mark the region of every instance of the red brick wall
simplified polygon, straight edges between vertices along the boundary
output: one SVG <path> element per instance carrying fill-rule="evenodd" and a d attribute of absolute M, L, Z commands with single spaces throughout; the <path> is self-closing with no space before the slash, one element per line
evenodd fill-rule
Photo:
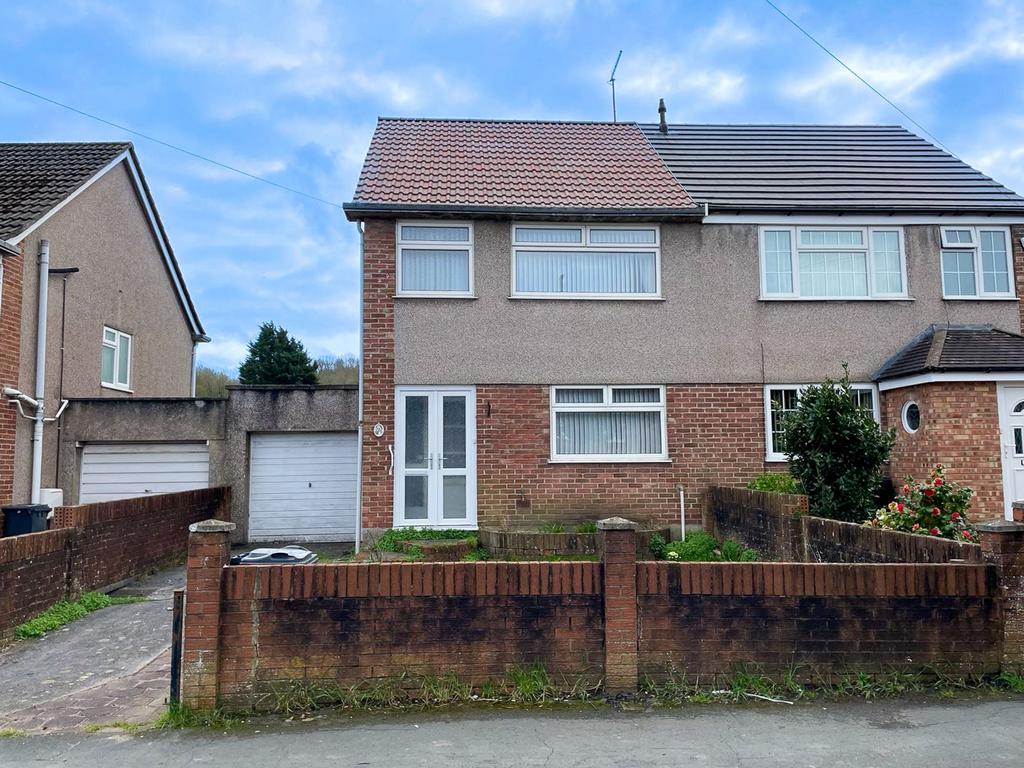
<path fill-rule="evenodd" d="M 2 255 L 3 265 L 3 283 L 0 289 L 0 387 L 7 386 L 17 387 L 19 383 L 19 364 L 20 350 L 23 259 L 21 255 Z M 18 417 L 16 409 L 1 398 L 5 402 L 0 402 L 0 505 L 12 503 L 13 488 L 16 422 Z"/>
<path fill-rule="evenodd" d="M 362 500 L 362 526 L 366 528 L 390 528 L 393 522 L 393 477 L 388 475 L 391 459 L 387 446 L 394 443 L 394 402 L 395 390 L 394 363 L 395 341 L 394 296 L 396 292 L 395 243 L 395 224 L 389 220 L 370 220 L 365 222 L 363 277 L 363 429 L 361 494 Z M 372 426 L 379 422 L 385 426 L 384 437 L 378 438 L 373 435 Z"/>
<path fill-rule="evenodd" d="M 31 618 L 66 597 L 69 553 L 74 531 L 61 529 L 0 539 L 0 641 L 4 640 L 16 626 Z"/>
<path fill-rule="evenodd" d="M 0 638 L 5 637 L 16 625 L 41 612 L 54 603 L 90 590 L 100 589 L 140 574 L 184 554 L 188 540 L 188 525 L 209 518 L 228 519 L 230 508 L 230 488 L 206 489 L 70 507 L 56 508 L 53 530 L 40 533 L 0 538 Z"/>
<path fill-rule="evenodd" d="M 977 494 L 972 504 L 971 516 L 973 521 L 1001 518 L 1004 514 L 999 416 L 996 382 L 978 382 L 974 383 L 934 383 L 882 392 L 882 425 L 896 427 L 896 443 L 891 454 L 890 475 L 898 485 L 906 475 L 924 479 L 937 462 L 947 466 L 947 478 L 969 485 Z M 901 414 L 903 405 L 910 400 L 917 402 L 921 412 L 921 426 L 915 434 L 908 433 L 902 428 Z"/>
<path fill-rule="evenodd" d="M 764 469 L 764 417 L 762 388 L 757 385 L 668 385 L 667 390 L 667 435 L 670 463 L 642 464 L 550 464 L 549 387 L 537 385 L 483 385 L 477 387 L 477 438 L 478 518 L 481 525 L 515 526 L 559 519 L 572 521 L 592 520 L 613 515 L 663 524 L 679 524 L 680 514 L 678 484 L 685 486 L 687 523 L 701 523 L 703 514 L 709 511 L 708 491 L 714 485 L 744 484 Z"/>

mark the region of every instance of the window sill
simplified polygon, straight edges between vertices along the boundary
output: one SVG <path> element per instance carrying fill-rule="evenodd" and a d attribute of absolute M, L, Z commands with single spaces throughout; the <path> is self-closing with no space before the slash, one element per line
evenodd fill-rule
<path fill-rule="evenodd" d="M 110 384 L 101 382 L 101 388 L 108 389 L 128 394 L 134 394 L 133 390 L 129 388 L 117 385 Z"/>
<path fill-rule="evenodd" d="M 943 301 L 967 301 L 986 302 L 990 301 L 1003 302 L 1017 302 L 1020 300 L 1015 296 L 942 296 Z"/>
<path fill-rule="evenodd" d="M 789 462 L 788 458 L 784 454 L 781 457 L 769 455 L 766 455 L 765 459 L 765 463 L 778 464 L 788 464 Z"/>
<path fill-rule="evenodd" d="M 913 297 L 906 296 L 900 297 L 792 297 L 782 297 L 760 296 L 757 301 L 764 302 L 913 302 L 917 300 Z"/>
<path fill-rule="evenodd" d="M 556 458 L 548 460 L 547 464 L 670 464 L 674 462 L 669 458 L 649 458 L 645 457 L 633 458 L 614 457 L 604 458 L 595 458 L 591 457 L 580 459 Z"/>
<path fill-rule="evenodd" d="M 611 301 L 634 302 L 663 302 L 667 300 L 664 296 L 589 296 L 570 295 L 566 296 L 550 295 L 534 295 L 512 294 L 507 298 L 514 301 L 532 301 L 536 300 L 547 301 Z"/>
<path fill-rule="evenodd" d="M 474 294 L 433 293 L 418 293 L 412 294 L 407 293 L 403 294 L 396 294 L 391 297 L 394 299 L 442 299 L 465 300 L 475 300 L 479 297 Z"/>

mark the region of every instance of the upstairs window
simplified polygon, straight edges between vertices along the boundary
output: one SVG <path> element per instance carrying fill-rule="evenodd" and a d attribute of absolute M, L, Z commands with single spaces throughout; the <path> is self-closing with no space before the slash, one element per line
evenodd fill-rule
<path fill-rule="evenodd" d="M 965 227 L 941 228 L 942 251 L 941 256 L 944 298 L 956 299 L 971 298 L 1010 298 L 1014 296 L 1008 230 L 1003 228 Z"/>
<path fill-rule="evenodd" d="M 101 351 L 101 384 L 107 387 L 125 390 L 130 390 L 131 355 L 132 351 L 132 336 L 109 327 L 104 327 Z"/>
<path fill-rule="evenodd" d="M 784 462 L 788 460 L 784 438 L 785 419 L 797 409 L 802 394 L 808 385 L 767 385 L 765 389 L 765 414 L 766 462 Z M 854 400 L 861 408 L 871 413 L 876 421 L 880 421 L 878 402 L 875 385 L 870 384 L 852 384 Z"/>
<path fill-rule="evenodd" d="M 666 440 L 666 399 L 664 386 L 572 386 L 551 388 L 551 460 L 557 462 L 625 462 L 664 461 L 668 459 Z"/>
<path fill-rule="evenodd" d="M 906 275 L 902 230 L 898 228 L 831 228 L 769 227 L 761 228 L 761 292 L 764 299 L 842 299 L 907 298 Z"/>
<path fill-rule="evenodd" d="M 512 228 L 513 253 L 512 258 L 512 297 L 521 298 L 608 299 L 660 298 L 660 233 L 658 227 L 641 225 L 601 226 L 548 224 L 514 224 Z"/>
<path fill-rule="evenodd" d="M 463 297 L 472 296 L 473 274 L 473 232 L 471 224 L 452 222 L 400 222 L 397 226 L 397 276 L 398 296 L 447 297 Z"/>

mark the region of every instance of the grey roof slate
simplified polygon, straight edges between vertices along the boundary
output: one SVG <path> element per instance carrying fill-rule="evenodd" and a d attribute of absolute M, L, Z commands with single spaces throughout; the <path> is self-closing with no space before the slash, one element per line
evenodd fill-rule
<path fill-rule="evenodd" d="M 0 237 L 6 239 L 17 235 L 66 198 L 119 155 L 132 148 L 129 142 L 98 142 L 94 143 L 0 143 Z"/>
<path fill-rule="evenodd" d="M 669 125 L 667 135 L 660 132 L 657 124 L 642 124 L 641 129 L 690 196 L 714 210 L 773 211 L 881 211 L 932 213 L 1001 213 L 1024 214 L 1024 198 L 951 155 L 900 126 L 757 125 Z"/>
<path fill-rule="evenodd" d="M 954 326 L 932 325 L 898 352 L 877 371 L 874 377 L 876 381 L 880 381 L 926 373 L 947 372 L 971 372 L 1024 371 L 1024 336 L 989 326 Z"/>

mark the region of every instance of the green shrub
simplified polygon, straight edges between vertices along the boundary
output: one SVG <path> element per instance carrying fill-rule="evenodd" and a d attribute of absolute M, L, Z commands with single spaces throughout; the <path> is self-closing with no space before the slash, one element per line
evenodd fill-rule
<path fill-rule="evenodd" d="M 472 550 L 463 557 L 463 561 L 485 561 L 490 559 L 490 554 L 488 550 L 479 546 L 478 548 Z"/>
<path fill-rule="evenodd" d="M 561 523 L 553 521 L 553 522 L 544 523 L 540 527 L 540 532 L 545 533 L 565 533 L 565 528 Z"/>
<path fill-rule="evenodd" d="M 756 551 L 744 547 L 736 541 L 728 540 L 720 543 L 712 536 L 703 530 L 688 535 L 683 540 L 667 542 L 659 535 L 652 536 L 651 551 L 655 558 L 683 562 L 748 562 L 758 560 Z"/>
<path fill-rule="evenodd" d="M 598 528 L 596 522 L 590 521 L 578 524 L 575 529 L 576 533 L 581 534 L 592 534 L 597 533 Z"/>
<path fill-rule="evenodd" d="M 374 545 L 375 549 L 383 551 L 397 552 L 401 551 L 401 542 L 405 541 L 426 540 L 454 540 L 474 538 L 477 534 L 473 531 L 453 529 L 402 528 L 394 528 L 386 531 L 378 537 Z"/>
<path fill-rule="evenodd" d="M 945 468 L 941 465 L 935 465 L 927 481 L 916 481 L 908 475 L 900 492 L 892 502 L 875 512 L 874 517 L 865 523 L 869 526 L 964 541 L 977 541 L 977 535 L 967 516 L 974 490 L 945 478 Z"/>
<path fill-rule="evenodd" d="M 844 376 L 838 381 L 827 379 L 821 384 L 808 387 L 802 392 L 797 408 L 784 419 L 784 446 L 790 459 L 790 472 L 801 484 L 809 498 L 809 511 L 815 515 L 840 520 L 861 522 L 873 507 L 881 481 L 881 466 L 888 459 L 894 440 L 894 429 L 884 430 L 875 420 L 871 411 L 859 405 L 849 381 L 848 371 L 844 364 Z"/>
<path fill-rule="evenodd" d="M 803 489 L 800 483 L 791 475 L 787 472 L 764 472 L 749 482 L 746 487 L 750 490 L 788 494 L 803 494 Z"/>

